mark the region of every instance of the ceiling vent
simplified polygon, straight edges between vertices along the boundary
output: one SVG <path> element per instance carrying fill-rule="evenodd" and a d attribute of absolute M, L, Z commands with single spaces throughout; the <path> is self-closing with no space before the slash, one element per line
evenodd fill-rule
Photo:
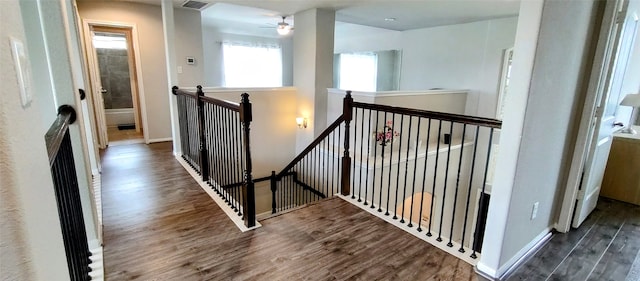
<path fill-rule="evenodd" d="M 182 7 L 187 8 L 195 9 L 199 10 L 207 6 L 210 3 L 205 2 L 190 0 L 188 0 L 182 3 Z"/>

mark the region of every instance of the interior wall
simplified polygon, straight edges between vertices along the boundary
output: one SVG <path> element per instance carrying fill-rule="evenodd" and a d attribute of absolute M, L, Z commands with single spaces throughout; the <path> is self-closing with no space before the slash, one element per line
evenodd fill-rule
<path fill-rule="evenodd" d="M 346 52 L 396 49 L 403 50 L 399 90 L 427 90 L 433 88 L 458 89 L 470 89 L 466 113 L 487 117 L 495 117 L 496 105 L 504 49 L 513 47 L 518 17 L 504 18 L 460 24 L 411 30 L 402 32 L 381 30 L 377 28 L 360 27 L 351 29 L 359 33 L 343 32 L 337 33 L 335 41 L 336 52 Z"/>
<path fill-rule="evenodd" d="M 216 27 L 210 26 L 202 26 L 202 32 L 203 50 L 204 54 L 203 58 L 204 72 L 204 82 L 203 86 L 210 87 L 222 87 L 224 82 L 223 69 L 223 59 L 221 42 L 228 41 L 234 41 L 254 43 L 262 43 L 279 44 L 282 49 L 282 73 L 283 77 L 282 86 L 293 86 L 293 41 L 291 36 L 276 38 L 224 33 L 220 32 Z"/>
<path fill-rule="evenodd" d="M 596 1 L 545 1 L 538 43 L 525 116 L 515 177 L 503 244 L 501 264 L 507 264 L 512 260 L 533 240 L 542 232 L 553 227 L 559 207 L 557 199 L 563 195 L 566 181 L 566 174 L 569 167 L 575 139 L 574 131 L 581 111 L 591 66 L 593 49 L 596 45 L 591 42 L 597 39 L 597 16 L 601 5 Z M 537 217 L 531 220 L 532 209 L 535 202 L 539 202 Z"/>
<path fill-rule="evenodd" d="M 240 101 L 240 96 L 244 91 L 250 94 L 249 99 L 252 104 L 253 118 L 251 125 L 251 146 L 253 173 L 254 178 L 269 176 L 272 171 L 280 172 L 296 155 L 295 146 L 296 134 L 300 129 L 296 125 L 297 95 L 295 88 L 287 87 L 288 88 L 264 89 L 226 89 L 219 91 L 212 91 L 204 88 L 205 95 L 237 103 Z M 269 181 L 264 181 L 256 184 L 256 207 L 258 213 L 271 212 L 271 194 Z"/>
<path fill-rule="evenodd" d="M 204 80 L 204 70 L 205 66 L 203 44 L 201 17 L 200 12 L 195 10 L 181 9 L 174 9 L 175 37 L 175 57 L 178 68 L 182 68 L 182 72 L 178 72 L 178 82 L 180 86 L 191 86 L 202 85 Z M 186 64 L 187 57 L 194 57 L 196 61 L 194 65 Z"/>
<path fill-rule="evenodd" d="M 34 27 L 39 21 L 36 1 L 0 1 L 0 16 L 3 22 L 0 26 L 0 62 L 0 80 L 3 84 L 4 92 L 0 97 L 0 126 L 3 132 L 0 136 L 0 209 L 0 252 L 0 271 L 4 280 L 68 280 L 69 276 L 66 261 L 60 226 L 44 139 L 44 133 L 48 127 L 43 125 L 48 117 L 41 116 L 51 111 L 52 90 L 44 92 L 32 91 L 33 99 L 31 104 L 23 107 L 20 102 L 18 81 L 9 42 L 9 36 L 21 40 L 26 48 L 31 44 L 43 46 L 42 36 L 34 36 L 26 37 L 25 24 Z M 32 83 L 27 85 L 33 90 L 36 84 L 51 84 L 50 76 L 41 76 L 42 72 L 30 71 L 37 66 L 46 65 L 46 61 L 40 61 L 41 57 L 30 57 L 27 67 L 32 74 Z M 34 42 L 39 37 L 40 42 Z"/>
<path fill-rule="evenodd" d="M 141 67 L 138 71 L 142 81 L 147 117 L 147 130 L 150 141 L 171 139 L 171 128 L 167 82 L 167 77 L 161 7 L 157 5 L 151 5 L 135 3 L 82 1 L 78 3 L 78 11 L 82 19 L 135 24 L 137 28 Z M 201 20 L 199 12 L 182 9 L 175 9 L 176 55 L 178 66 L 182 66 L 183 73 L 178 75 L 179 84 L 200 84 L 203 78 L 201 73 L 204 72 L 202 45 L 201 38 Z M 196 66 L 186 65 L 186 56 L 193 56 L 196 60 Z"/>

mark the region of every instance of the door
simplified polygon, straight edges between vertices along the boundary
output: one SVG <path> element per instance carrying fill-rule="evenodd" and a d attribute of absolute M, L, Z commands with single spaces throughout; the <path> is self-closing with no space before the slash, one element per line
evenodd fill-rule
<path fill-rule="evenodd" d="M 100 148 L 104 148 L 114 141 L 143 141 L 142 130 L 141 114 L 139 105 L 137 75 L 135 59 L 133 49 L 131 28 L 127 27 L 104 26 L 96 24 L 89 24 L 89 47 L 90 71 L 92 79 L 94 109 L 96 114 L 96 126 Z"/>
<path fill-rule="evenodd" d="M 625 94 L 621 90 L 625 88 L 625 84 L 634 80 L 629 77 L 625 77 L 627 67 L 629 64 L 636 37 L 638 25 L 638 14 L 636 10 L 628 10 L 629 2 L 623 1 L 616 16 L 614 45 L 612 59 L 609 63 L 609 68 L 603 89 L 599 94 L 597 107 L 591 122 L 592 134 L 584 167 L 584 172 L 577 197 L 576 208 L 573 215 L 572 226 L 577 227 L 582 223 L 596 206 L 612 140 L 612 133 L 620 128 L 615 125 L 618 105 L 621 97 Z"/>

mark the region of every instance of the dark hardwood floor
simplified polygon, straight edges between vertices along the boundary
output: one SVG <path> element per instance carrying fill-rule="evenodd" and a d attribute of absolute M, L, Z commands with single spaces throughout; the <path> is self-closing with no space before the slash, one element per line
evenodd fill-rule
<path fill-rule="evenodd" d="M 565 234 L 555 234 L 550 241 L 529 260 L 514 272 L 508 281 L 525 280 L 585 280 L 602 281 L 606 280 L 627 281 L 635 281 L 640 280 L 640 221 L 640 206 L 633 205 L 601 197 L 596 209 L 580 227 Z"/>
<path fill-rule="evenodd" d="M 340 199 L 330 199 L 308 207 L 262 221 L 263 227 L 242 234 L 173 157 L 170 142 L 150 145 L 138 144 L 109 147 L 102 155 L 103 181 L 104 255 L 106 280 L 477 280 L 471 266 Z"/>

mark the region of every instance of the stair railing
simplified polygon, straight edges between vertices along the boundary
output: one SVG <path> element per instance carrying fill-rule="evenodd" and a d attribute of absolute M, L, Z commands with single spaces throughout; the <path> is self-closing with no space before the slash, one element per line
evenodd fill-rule
<path fill-rule="evenodd" d="M 338 193 L 349 195 L 349 180 L 351 161 L 349 150 L 349 126 L 351 119 L 350 111 L 353 101 L 349 90 L 343 102 L 343 113 L 331 124 L 310 144 L 300 153 L 282 170 L 277 174 L 274 170 L 271 175 L 272 209 L 273 214 L 332 196 Z M 342 153 L 342 158 L 338 157 Z"/>
<path fill-rule="evenodd" d="M 490 189 L 487 180 L 491 165 L 494 131 L 501 128 L 501 121 L 494 119 L 357 102 L 353 100 L 348 90 L 343 103 L 343 114 L 279 173 L 272 172 L 271 179 L 272 201 L 272 213 L 280 212 L 340 193 L 371 212 L 398 222 L 409 230 L 420 233 L 430 242 L 450 252 L 475 260 L 482 246 Z"/>
<path fill-rule="evenodd" d="M 182 157 L 215 191 L 238 215 L 243 217 L 246 227 L 252 227 L 256 225 L 255 190 L 252 174 L 252 165 L 250 143 L 250 126 L 252 119 L 251 104 L 247 93 L 241 94 L 241 102 L 238 104 L 205 96 L 200 85 L 195 93 L 180 89 L 175 85 L 171 92 L 176 96 L 178 111 L 179 135 L 181 143 Z"/>
<path fill-rule="evenodd" d="M 90 274 L 90 258 L 91 254 L 89 250 L 86 231 L 81 202 L 78 183 L 69 130 L 69 125 L 74 123 L 76 119 L 76 113 L 73 107 L 68 105 L 63 105 L 58 108 L 58 116 L 45 135 L 46 143 L 60 221 L 68 268 L 71 280 L 91 280 Z"/>

